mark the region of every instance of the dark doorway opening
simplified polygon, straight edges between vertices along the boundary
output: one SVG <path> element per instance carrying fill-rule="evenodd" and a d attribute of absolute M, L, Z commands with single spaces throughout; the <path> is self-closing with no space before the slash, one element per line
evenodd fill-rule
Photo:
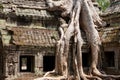
<path fill-rule="evenodd" d="M 82 53 L 82 59 L 83 67 L 89 67 L 90 65 L 91 60 L 90 59 L 91 55 L 90 57 L 90 53 Z"/>
<path fill-rule="evenodd" d="M 35 59 L 34 61 L 34 56 L 20 56 L 20 72 L 34 72 L 34 71 L 35 61 L 34 63 Z"/>
<path fill-rule="evenodd" d="M 55 56 L 43 56 L 43 70 L 44 72 L 48 71 L 52 71 L 55 67 Z"/>
<path fill-rule="evenodd" d="M 115 55 L 114 51 L 108 51 L 106 52 L 105 53 L 105 59 L 106 67 L 115 67 Z"/>

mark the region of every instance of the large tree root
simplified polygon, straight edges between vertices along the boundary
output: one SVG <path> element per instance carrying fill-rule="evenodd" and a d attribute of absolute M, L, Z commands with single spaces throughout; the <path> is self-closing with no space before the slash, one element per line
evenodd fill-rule
<path fill-rule="evenodd" d="M 103 79 L 109 78 L 110 79 L 120 79 L 120 75 L 110 75 L 99 73 L 97 73 L 99 72 L 95 70 L 94 69 L 92 74 L 99 77 Z"/>
<path fill-rule="evenodd" d="M 95 29 L 96 23 L 100 26 L 103 26 L 102 21 L 99 16 L 95 10 L 91 1 L 92 0 L 62 0 L 58 1 L 46 0 L 50 8 L 49 9 L 54 11 L 55 10 L 60 10 L 61 12 L 61 16 L 64 17 L 68 17 L 69 15 L 70 20 L 66 23 L 67 22 L 63 19 L 60 19 L 61 23 L 59 30 L 61 34 L 60 40 L 58 41 L 57 46 L 56 53 L 56 57 L 55 70 L 48 72 L 44 75 L 44 77 L 36 79 L 34 80 L 82 80 L 103 80 L 108 78 L 108 80 L 113 79 L 120 79 L 120 76 L 113 75 L 109 75 L 103 74 L 97 69 L 98 59 L 99 46 L 101 43 L 99 35 L 97 30 Z M 91 47 L 92 61 L 90 68 L 90 74 L 85 74 L 83 70 L 82 59 L 82 52 L 81 48 L 83 44 L 80 28 L 84 28 L 83 29 L 86 33 L 87 39 Z M 71 56 L 73 56 L 73 69 L 74 73 L 71 75 L 69 70 L 70 66 L 69 64 L 70 58 L 69 60 L 70 46 L 70 42 L 71 38 L 74 38 L 72 46 L 73 51 Z M 48 74 L 55 74 L 53 75 L 57 77 L 46 77 L 50 75 Z M 57 75 L 61 75 L 62 76 L 57 76 Z M 66 30 L 64 29 L 65 27 L 66 29 Z"/>

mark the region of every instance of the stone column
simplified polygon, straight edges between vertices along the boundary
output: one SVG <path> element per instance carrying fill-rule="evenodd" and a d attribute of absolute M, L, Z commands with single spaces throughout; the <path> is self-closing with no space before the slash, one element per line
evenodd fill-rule
<path fill-rule="evenodd" d="M 39 53 L 38 54 L 38 67 L 40 71 L 43 71 L 43 55 Z"/>
<path fill-rule="evenodd" d="M 36 75 L 42 75 L 43 73 L 43 57 L 42 53 L 38 52 L 35 57 L 35 71 Z"/>

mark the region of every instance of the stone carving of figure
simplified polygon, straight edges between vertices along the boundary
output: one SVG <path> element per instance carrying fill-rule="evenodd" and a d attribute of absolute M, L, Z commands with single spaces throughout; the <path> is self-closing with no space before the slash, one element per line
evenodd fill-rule
<path fill-rule="evenodd" d="M 15 75 L 15 65 L 16 59 L 14 54 L 9 54 L 7 58 L 7 63 L 8 67 L 7 65 L 8 69 L 8 75 Z"/>

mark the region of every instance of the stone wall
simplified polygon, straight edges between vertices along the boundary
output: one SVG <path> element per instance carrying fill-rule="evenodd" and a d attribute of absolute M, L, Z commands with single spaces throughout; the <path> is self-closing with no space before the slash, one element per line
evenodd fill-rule
<path fill-rule="evenodd" d="M 31 66 L 33 66 L 33 72 L 27 72 L 30 73 L 34 73 L 34 75 L 43 75 L 44 71 L 43 73 L 43 56 L 55 56 L 55 52 L 54 50 L 56 49 L 52 48 L 42 48 L 31 46 L 33 47 L 27 46 L 6 46 L 5 48 L 4 46 L 5 53 L 3 54 L 6 54 L 4 61 L 5 61 L 4 63 L 6 64 L 5 69 L 5 75 L 7 78 L 5 79 L 13 79 L 18 77 L 22 75 L 23 75 L 24 72 L 21 72 L 20 69 L 20 57 L 22 56 L 26 56 L 30 57 L 28 56 L 33 56 L 34 58 L 34 63 L 32 64 L 35 64 Z"/>
<path fill-rule="evenodd" d="M 114 66 L 110 67 L 111 66 L 107 66 L 104 64 L 108 62 L 103 62 L 104 71 L 109 74 L 112 74 L 110 73 L 115 74 L 120 74 L 120 66 L 119 68 L 120 65 L 119 60 L 120 62 L 120 57 L 119 56 L 120 50 L 119 52 L 120 47 L 114 46 L 115 47 L 109 46 L 110 47 L 106 46 L 108 47 L 104 47 L 104 52 L 110 52 L 114 52 L 114 56 L 113 54 L 114 60 Z M 103 59 L 105 58 L 104 56 Z M 111 60 L 110 58 L 109 61 Z M 105 54 L 106 53 L 104 53 L 104 54 Z M 108 53 L 108 54 L 109 54 L 110 53 Z"/>

